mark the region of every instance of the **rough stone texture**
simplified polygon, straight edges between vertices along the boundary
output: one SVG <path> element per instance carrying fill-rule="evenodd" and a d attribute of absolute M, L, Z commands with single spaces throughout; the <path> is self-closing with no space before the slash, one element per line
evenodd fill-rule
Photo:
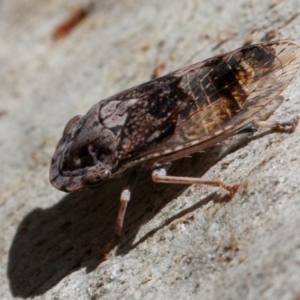
<path fill-rule="evenodd" d="M 113 234 L 115 218 L 117 213 L 122 180 L 110 180 L 99 189 L 67 195 L 52 188 L 48 180 L 49 163 L 56 144 L 68 119 L 77 114 L 84 114 L 89 107 L 103 98 L 150 79 L 156 64 L 166 63 L 164 74 L 188 64 L 241 46 L 252 31 L 257 30 L 252 42 L 257 42 L 271 30 L 278 30 L 277 38 L 299 38 L 300 28 L 299 1 L 207 1 L 97 1 L 93 12 L 65 38 L 55 42 L 50 38 L 54 28 L 67 17 L 74 5 L 74 1 L 11 0 L 0 2 L 0 150 L 1 188 L 0 209 L 0 299 L 35 297 L 39 299 L 175 299 L 277 299 L 300 299 L 300 238 L 299 234 L 300 212 L 300 181 L 299 176 L 300 128 L 294 134 L 280 133 L 257 134 L 252 137 L 234 141 L 229 149 L 223 146 L 206 153 L 176 163 L 173 167 L 173 174 L 186 174 L 221 180 L 229 184 L 241 183 L 241 189 L 231 202 L 223 191 L 201 186 L 182 187 L 152 183 L 147 172 L 141 174 L 126 216 L 124 238 L 119 248 L 113 249 L 108 260 L 102 260 L 101 252 Z M 272 118 L 279 120 L 286 120 L 300 114 L 299 75 L 283 94 L 290 99 L 282 104 Z"/>

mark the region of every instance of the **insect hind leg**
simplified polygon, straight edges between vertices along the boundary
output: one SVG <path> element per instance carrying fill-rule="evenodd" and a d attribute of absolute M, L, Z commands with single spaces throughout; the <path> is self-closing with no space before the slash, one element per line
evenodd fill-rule
<path fill-rule="evenodd" d="M 299 119 L 295 117 L 296 118 L 294 118 L 290 120 L 281 122 L 275 121 L 254 121 L 252 122 L 254 127 L 259 128 L 279 129 L 284 128 L 290 128 L 290 131 L 293 132 L 295 131 L 297 126 L 299 122 Z"/>
<path fill-rule="evenodd" d="M 187 185 L 196 184 L 200 184 L 213 186 L 222 188 L 228 191 L 232 199 L 239 187 L 239 185 L 231 186 L 229 186 L 220 181 L 216 181 L 204 180 L 200 178 L 192 177 L 168 176 L 167 173 L 166 169 L 162 168 L 160 168 L 158 169 L 153 170 L 152 175 L 152 180 L 155 182 L 160 183 L 181 184 L 189 184 Z"/>
<path fill-rule="evenodd" d="M 276 129 L 289 128 L 291 133 L 295 132 L 297 125 L 298 127 L 299 119 L 296 117 L 290 120 L 281 122 L 275 121 L 265 121 L 255 120 L 251 122 L 240 128 L 237 132 L 237 134 L 246 133 L 253 133 L 257 131 L 257 130 L 261 128 Z"/>

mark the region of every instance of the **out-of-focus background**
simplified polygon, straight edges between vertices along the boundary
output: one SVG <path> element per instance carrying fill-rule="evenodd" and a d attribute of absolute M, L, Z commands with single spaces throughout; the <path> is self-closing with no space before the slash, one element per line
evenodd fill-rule
<path fill-rule="evenodd" d="M 266 40 L 291 38 L 300 40 L 300 9 L 298 0 L 188 1 L 93 1 L 63 1 L 12 0 L 0 2 L 0 178 L 1 182 L 0 207 L 0 299 L 36 297 L 42 299 L 300 299 L 300 238 L 299 234 L 300 210 L 299 148 L 300 127 L 292 134 L 275 132 L 248 137 L 228 148 L 221 146 L 206 153 L 175 163 L 171 171 L 176 174 L 197 176 L 242 185 L 236 196 L 229 202 L 225 192 L 218 189 L 195 185 L 188 187 L 152 183 L 148 172 L 141 172 L 126 215 L 123 239 L 119 247 L 111 250 L 111 255 L 107 260 L 103 260 L 103 249 L 112 237 L 123 179 L 111 180 L 98 189 L 67 195 L 54 189 L 49 183 L 48 172 L 51 158 L 66 122 L 75 115 L 85 113 L 93 104 L 110 95 L 187 65 L 250 43 Z M 299 74 L 283 95 L 286 99 L 271 118 L 278 120 L 287 120 L 300 115 Z"/>

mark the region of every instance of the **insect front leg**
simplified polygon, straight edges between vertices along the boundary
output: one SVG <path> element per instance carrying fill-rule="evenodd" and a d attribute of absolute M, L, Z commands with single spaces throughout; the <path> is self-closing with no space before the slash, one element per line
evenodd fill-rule
<path fill-rule="evenodd" d="M 135 170 L 130 176 L 127 182 L 122 191 L 120 198 L 120 206 L 115 226 L 115 234 L 117 237 L 121 237 L 123 224 L 126 211 L 128 203 L 130 200 L 131 196 L 131 192 L 134 186 L 136 179 L 137 178 Z"/>
<path fill-rule="evenodd" d="M 220 187 L 228 191 L 230 195 L 231 199 L 234 196 L 237 191 L 239 187 L 239 185 L 231 186 L 229 186 L 220 181 L 216 181 L 204 180 L 199 178 L 191 177 L 169 176 L 165 168 L 158 168 L 160 169 L 155 169 L 152 173 L 152 179 L 154 182 L 161 183 L 182 184 L 200 184 L 213 186 Z"/>

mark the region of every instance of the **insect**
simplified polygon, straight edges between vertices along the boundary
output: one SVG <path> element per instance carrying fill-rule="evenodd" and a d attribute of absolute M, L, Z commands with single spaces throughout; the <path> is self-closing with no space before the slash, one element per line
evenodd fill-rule
<path fill-rule="evenodd" d="M 291 40 L 280 40 L 246 46 L 225 54 L 217 56 L 178 70 L 160 78 L 142 84 L 105 99 L 96 104 L 83 116 L 75 116 L 66 125 L 61 139 L 58 144 L 53 157 L 50 170 L 50 180 L 53 186 L 62 191 L 69 192 L 85 188 L 95 188 L 111 178 L 128 173 L 128 180 L 121 194 L 120 200 L 121 204 L 117 218 L 115 232 L 117 236 L 121 235 L 124 217 L 138 169 L 145 168 L 151 169 L 153 182 L 191 184 L 204 184 L 220 187 L 226 190 L 233 196 L 239 186 L 228 186 L 222 182 L 190 177 L 179 177 L 166 175 L 168 166 L 173 161 L 204 149 L 242 132 L 254 131 L 259 127 L 274 127 L 289 126 L 294 130 L 298 122 L 297 117 L 285 123 L 255 120 L 258 113 L 282 92 L 293 79 L 300 66 L 300 47 Z"/>

